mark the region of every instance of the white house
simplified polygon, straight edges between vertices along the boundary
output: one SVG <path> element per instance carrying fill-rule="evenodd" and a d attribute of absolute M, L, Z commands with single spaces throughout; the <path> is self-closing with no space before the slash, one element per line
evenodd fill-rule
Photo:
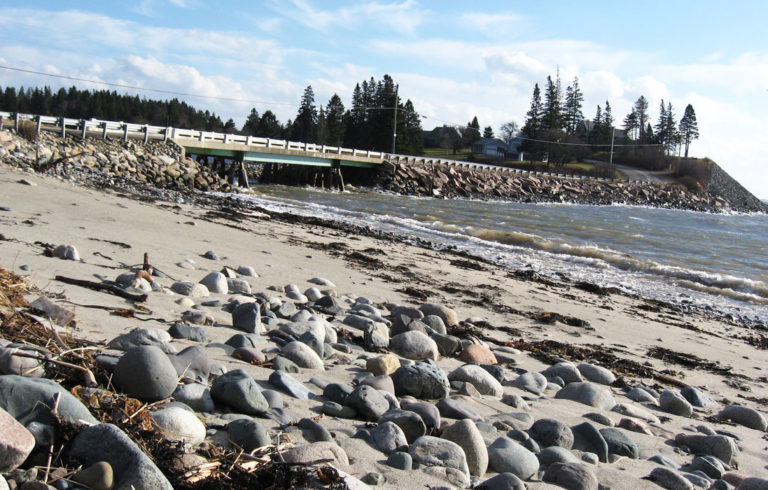
<path fill-rule="evenodd" d="M 480 154 L 504 158 L 507 150 L 507 144 L 503 141 L 497 138 L 483 138 L 472 144 L 471 151 L 474 154 Z"/>

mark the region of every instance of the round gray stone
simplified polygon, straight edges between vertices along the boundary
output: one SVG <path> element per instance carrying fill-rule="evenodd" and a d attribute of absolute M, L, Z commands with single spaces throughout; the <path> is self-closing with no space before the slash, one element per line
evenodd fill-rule
<path fill-rule="evenodd" d="M 526 480 L 534 475 L 539 469 L 539 461 L 535 454 L 513 440 L 507 437 L 500 437 L 493 442 L 488 448 L 489 468 L 494 471 L 500 473 L 511 473 L 523 480 Z"/>
<path fill-rule="evenodd" d="M 649 480 L 668 490 L 693 490 L 693 485 L 677 471 L 666 467 L 661 466 L 653 469 L 648 477 Z"/>
<path fill-rule="evenodd" d="M 399 426 L 402 430 L 408 443 L 412 443 L 421 436 L 426 435 L 426 426 L 420 415 L 414 411 L 398 409 L 388 411 L 378 419 L 378 423 L 391 422 Z"/>
<path fill-rule="evenodd" d="M 412 458 L 410 454 L 406 452 L 396 451 L 389 455 L 386 464 L 394 468 L 406 471 L 411 471 L 412 467 Z"/>
<path fill-rule="evenodd" d="M 565 384 L 574 383 L 584 381 L 581 374 L 574 364 L 567 362 L 561 362 L 547 368 L 541 373 L 550 381 L 558 377 L 562 379 Z"/>
<path fill-rule="evenodd" d="M 246 418 L 242 418 L 231 421 L 227 426 L 227 433 L 230 440 L 247 452 L 272 444 L 271 439 L 266 429 L 259 423 L 252 419 Z"/>
<path fill-rule="evenodd" d="M 580 374 L 587 380 L 596 383 L 606 385 L 611 385 L 616 379 L 615 375 L 608 369 L 604 367 L 587 363 L 582 363 L 576 366 Z"/>
<path fill-rule="evenodd" d="M 179 385 L 173 393 L 173 398 L 177 401 L 184 403 L 196 411 L 203 412 L 211 412 L 216 409 L 208 387 L 202 384 L 192 383 L 191 384 Z"/>
<path fill-rule="evenodd" d="M 227 278 L 222 273 L 218 272 L 211 272 L 202 279 L 199 282 L 205 286 L 211 293 L 224 294 L 228 292 Z"/>
<path fill-rule="evenodd" d="M 639 456 L 639 449 L 635 442 L 624 432 L 622 430 L 615 428 L 605 428 L 598 430 L 605 440 L 608 446 L 609 454 L 620 456 L 626 456 L 636 460 Z"/>
<path fill-rule="evenodd" d="M 661 409 L 673 414 L 685 417 L 690 417 L 693 412 L 693 408 L 691 405 L 679 392 L 671 390 L 666 390 L 661 393 L 659 404 Z"/>
<path fill-rule="evenodd" d="M 503 394 L 503 388 L 500 382 L 496 379 L 487 371 L 478 365 L 474 364 L 465 364 L 452 371 L 448 376 L 449 381 L 461 381 L 469 383 L 475 387 L 481 394 L 500 398 Z"/>
<path fill-rule="evenodd" d="M 409 395 L 421 399 L 441 399 L 447 397 L 450 392 L 450 385 L 446 375 L 438 366 L 433 363 L 427 362 L 418 362 L 410 366 L 403 366 L 398 369 L 391 375 L 395 386 L 395 391 L 397 396 L 404 396 Z"/>
<path fill-rule="evenodd" d="M 405 358 L 415 360 L 428 360 L 426 359 L 437 360 L 439 357 L 439 352 L 436 342 L 422 332 L 413 330 L 396 335 L 391 338 L 389 343 L 389 347 L 391 351 Z"/>
<path fill-rule="evenodd" d="M 169 397 L 174 391 L 177 385 L 177 372 L 169 357 L 159 348 L 155 346 L 141 346 L 129 350 L 121 357 L 116 366 L 112 381 L 115 387 L 123 393 L 141 400 L 154 401 Z"/>
<path fill-rule="evenodd" d="M 525 483 L 512 473 L 501 473 L 480 483 L 474 487 L 477 490 L 526 490 Z"/>
<path fill-rule="evenodd" d="M 370 386 L 364 385 L 360 385 L 354 389 L 346 399 L 345 404 L 353 408 L 366 420 L 376 420 L 384 414 L 389 408 L 389 403 L 382 393 Z"/>
<path fill-rule="evenodd" d="M 371 442 L 374 448 L 386 454 L 390 454 L 400 447 L 408 444 L 405 435 L 399 426 L 391 422 L 381 423 L 370 432 Z"/>
<path fill-rule="evenodd" d="M 551 464 L 560 462 L 563 463 L 578 463 L 579 459 L 569 450 L 563 447 L 555 446 L 551 446 L 543 448 L 537 455 L 541 466 L 546 467 L 550 466 Z"/>
<path fill-rule="evenodd" d="M 451 441 L 431 436 L 422 436 L 413 443 L 410 447 L 409 453 L 414 461 L 426 466 L 437 466 L 453 468 L 469 475 L 469 470 L 463 449 L 457 444 Z"/>
<path fill-rule="evenodd" d="M 702 408 L 718 404 L 713 399 L 697 388 L 692 386 L 687 386 L 681 389 L 680 393 L 692 406 Z"/>
<path fill-rule="evenodd" d="M 458 421 L 443 429 L 440 437 L 456 443 L 464 450 L 470 474 L 479 477 L 483 476 L 487 470 L 488 466 L 488 452 L 482 435 L 474 422 L 468 419 Z"/>
<path fill-rule="evenodd" d="M 308 369 L 321 370 L 325 369 L 323 361 L 317 353 L 310 346 L 298 341 L 294 341 L 285 345 L 281 350 L 281 355 L 292 361 L 300 367 Z"/>
<path fill-rule="evenodd" d="M 537 395 L 541 394 L 546 388 L 547 384 L 547 380 L 545 376 L 537 372 L 530 371 L 520 375 L 512 382 L 512 386 L 519 388 Z"/>
<path fill-rule="evenodd" d="M 737 405 L 730 405 L 721 410 L 717 417 L 724 420 L 728 420 L 734 423 L 763 432 L 765 432 L 768 425 L 764 416 L 754 409 L 748 407 Z"/>
<path fill-rule="evenodd" d="M 239 412 L 250 415 L 258 415 L 263 414 L 268 410 L 269 406 L 258 385 L 254 379 L 241 369 L 236 369 L 220 376 L 213 381 L 211 388 L 211 395 L 215 401 L 230 407 Z"/>
<path fill-rule="evenodd" d="M 569 450 L 573 445 L 575 439 L 570 427 L 566 424 L 554 419 L 545 418 L 537 420 L 528 431 L 529 435 L 539 443 L 541 447 L 558 446 Z"/>
<path fill-rule="evenodd" d="M 564 488 L 576 490 L 598 490 L 599 486 L 597 478 L 594 474 L 591 469 L 577 462 L 555 462 L 548 467 L 542 478 L 544 482 L 551 483 Z"/>
<path fill-rule="evenodd" d="M 615 401 L 609 389 L 602 385 L 590 382 L 572 382 L 557 392 L 554 398 L 572 400 L 583 404 L 602 409 L 609 410 L 616 405 Z"/>

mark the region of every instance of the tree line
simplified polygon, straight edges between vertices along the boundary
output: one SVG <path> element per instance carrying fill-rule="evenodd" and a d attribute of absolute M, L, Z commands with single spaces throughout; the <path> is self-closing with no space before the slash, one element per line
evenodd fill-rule
<path fill-rule="evenodd" d="M 695 111 L 691 103 L 686 106 L 682 119 L 677 123 L 672 104 L 661 100 L 657 124 L 653 125 L 649 113 L 648 99 L 641 95 L 623 121 L 623 130 L 617 130 L 609 101 L 602 106 L 598 104 L 594 118 L 588 121 L 583 114 L 583 95 L 577 77 L 563 90 L 559 72 L 556 77 L 548 76 L 543 93 L 537 82 L 534 86 L 530 106 L 519 134 L 523 139 L 522 148 L 531 158 L 540 160 L 546 156 L 549 162 L 560 164 L 579 158 L 598 149 L 598 145 L 607 145 L 614 141 L 631 147 L 620 151 L 623 157 L 639 156 L 641 160 L 658 153 L 670 155 L 683 149 L 686 157 L 692 140 L 698 139 L 699 134 Z"/>
<path fill-rule="evenodd" d="M 81 119 L 93 118 L 208 131 L 213 131 L 348 147 L 378 151 L 392 151 L 393 137 L 396 133 L 396 152 L 417 155 L 423 153 L 423 134 L 419 115 L 410 99 L 404 101 L 399 97 L 396 84 L 388 74 L 379 81 L 371 78 L 355 85 L 350 108 L 346 110 L 338 94 L 334 94 L 326 105 L 317 107 L 311 85 L 305 89 L 295 118 L 282 124 L 272 110 L 266 110 L 261 114 L 253 107 L 239 130 L 232 118 L 224 121 L 215 113 L 199 110 L 178 99 L 164 100 L 147 99 L 106 90 L 80 90 L 73 86 L 53 91 L 50 87 L 28 88 L 0 87 L 0 110 Z"/>

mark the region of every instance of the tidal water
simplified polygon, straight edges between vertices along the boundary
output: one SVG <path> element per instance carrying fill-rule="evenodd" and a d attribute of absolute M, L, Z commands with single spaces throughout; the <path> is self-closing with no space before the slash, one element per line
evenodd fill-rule
<path fill-rule="evenodd" d="M 356 189 L 342 193 L 306 188 L 263 185 L 254 187 L 254 194 L 239 196 L 265 209 L 365 226 L 411 239 L 427 240 L 439 248 L 451 247 L 514 269 L 530 268 L 542 274 L 613 287 L 648 298 L 678 303 L 689 303 L 768 322 L 768 215 L 716 214 L 627 206 L 595 206 L 564 204 L 533 204 L 470 200 L 445 200 L 394 195 Z"/>

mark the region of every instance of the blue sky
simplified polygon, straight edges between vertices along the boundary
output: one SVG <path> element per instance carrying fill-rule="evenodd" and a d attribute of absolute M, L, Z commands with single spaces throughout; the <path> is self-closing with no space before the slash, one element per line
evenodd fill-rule
<path fill-rule="evenodd" d="M 476 115 L 481 125 L 498 129 L 505 121 L 523 122 L 534 83 L 542 83 L 559 69 L 565 85 L 578 75 L 585 98 L 584 116 L 594 117 L 595 105 L 610 101 L 616 118 L 621 121 L 640 94 L 649 99 L 652 119 L 657 119 L 659 101 L 672 102 L 678 121 L 687 103 L 695 106 L 702 138 L 691 146 L 693 156 L 710 156 L 760 198 L 768 198 L 768 164 L 764 143 L 768 138 L 768 47 L 764 24 L 768 14 L 768 2 L 748 1 L 723 2 L 705 1 L 582 2 L 562 1 L 538 2 L 491 1 L 480 2 L 270 0 L 260 1 L 148 0 L 121 2 L 6 0 L 0 8 L 0 65 L 165 90 L 239 99 L 232 101 L 187 97 L 187 102 L 241 123 L 253 106 L 260 112 L 271 108 L 282 121 L 294 117 L 303 89 L 311 84 L 321 105 L 337 92 L 347 105 L 354 85 L 364 79 L 390 74 L 399 83 L 401 97 L 412 99 L 426 129 L 443 124 L 464 124 Z M 72 82 L 0 69 L 0 86 L 69 86 Z M 76 84 L 84 88 L 104 88 L 98 85 Z M 152 92 L 140 92 L 142 96 L 157 97 Z"/>

